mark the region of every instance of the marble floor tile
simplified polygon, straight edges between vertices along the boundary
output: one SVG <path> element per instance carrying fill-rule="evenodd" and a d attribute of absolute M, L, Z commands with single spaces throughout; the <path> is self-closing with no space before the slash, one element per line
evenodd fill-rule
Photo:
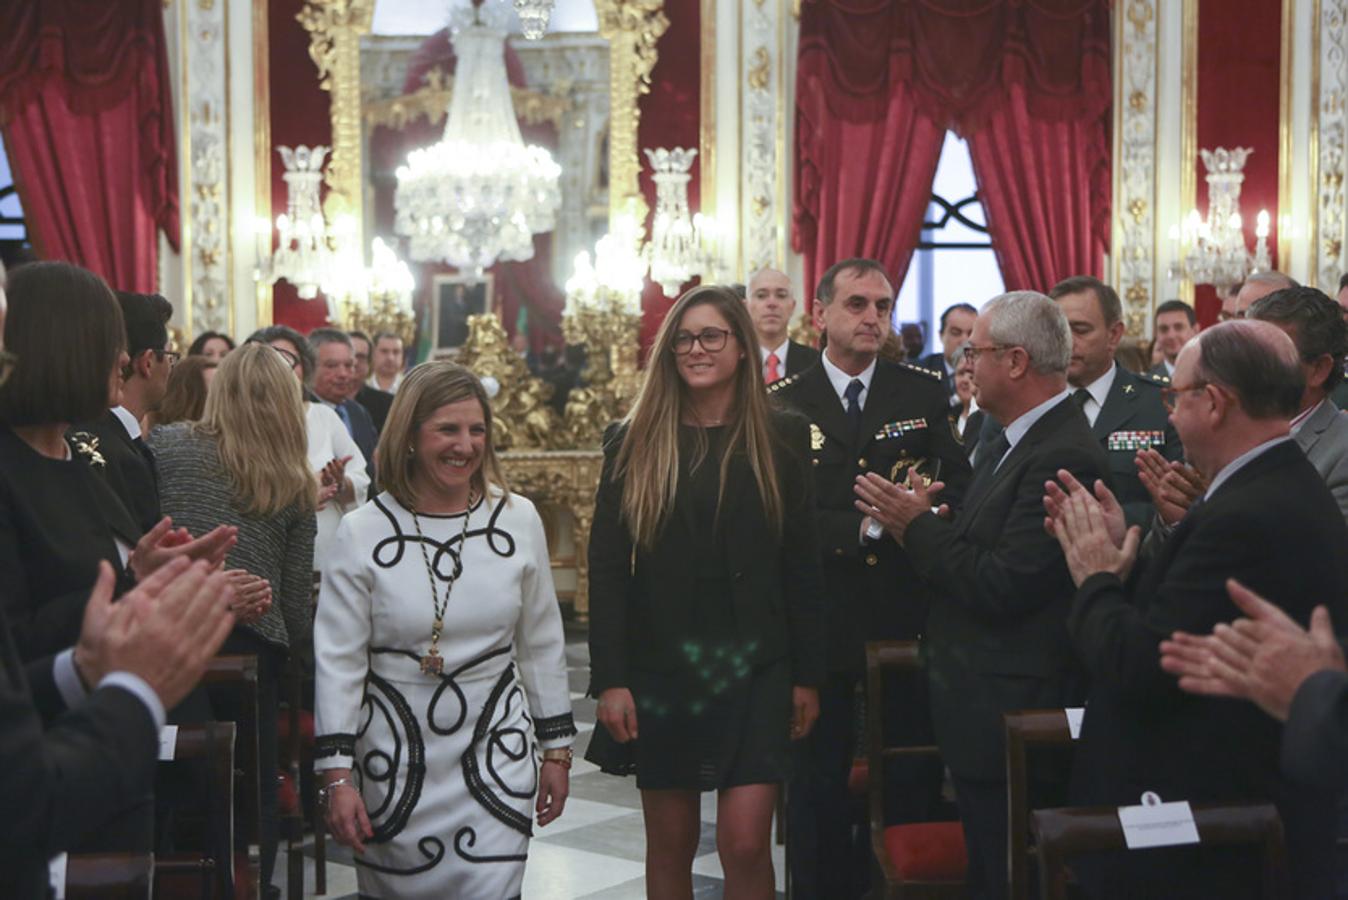
<path fill-rule="evenodd" d="M 537 840 L 531 843 L 523 887 L 523 896 L 532 900 L 574 900 L 637 878 L 645 874 L 643 863 L 548 843 Z"/>

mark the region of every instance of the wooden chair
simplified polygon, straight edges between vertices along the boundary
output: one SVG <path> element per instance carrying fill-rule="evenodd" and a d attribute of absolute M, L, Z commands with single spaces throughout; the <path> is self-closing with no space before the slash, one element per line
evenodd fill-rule
<path fill-rule="evenodd" d="M 201 682 L 213 692 L 228 691 L 235 695 L 232 699 L 239 711 L 235 754 L 234 817 L 244 823 L 241 834 L 245 845 L 236 848 L 236 858 L 232 863 L 250 883 L 251 896 L 260 894 L 260 777 L 275 777 L 274 771 L 263 775 L 259 762 L 258 725 L 258 669 L 256 657 L 250 654 L 238 655 L 220 655 L 211 660 Z"/>
<path fill-rule="evenodd" d="M 1042 900 L 1067 900 L 1066 862 L 1083 853 L 1127 850 L 1116 807 L 1037 810 L 1030 813 L 1030 831 L 1035 841 Z M 1275 807 L 1270 804 L 1248 805 L 1198 805 L 1191 806 L 1200 843 L 1207 845 L 1242 845 L 1259 847 L 1262 857 L 1262 895 L 1268 898 L 1283 898 L 1287 892 L 1285 854 L 1282 824 Z"/>
<path fill-rule="evenodd" d="M 210 850 L 156 856 L 154 868 L 154 894 L 160 897 L 198 897 L 226 899 L 234 896 L 231 865 L 234 855 L 232 820 L 235 780 L 235 748 L 236 726 L 231 722 L 210 722 L 202 725 L 178 727 L 172 761 L 161 761 L 160 766 L 173 765 L 176 760 L 205 759 L 207 771 L 207 796 L 203 798 L 206 809 L 228 816 L 226 859 L 217 859 Z"/>
<path fill-rule="evenodd" d="M 1013 712 L 1004 714 L 1006 738 L 1008 799 L 1008 852 L 1010 872 L 1010 900 L 1029 900 L 1029 873 L 1033 851 L 1029 837 L 1029 811 L 1028 752 L 1032 747 L 1066 746 L 1071 744 L 1072 738 L 1066 712 L 1062 708 Z"/>
<path fill-rule="evenodd" d="M 965 880 L 968 859 L 960 822 L 934 822 L 885 827 L 885 761 L 905 756 L 939 756 L 936 746 L 886 746 L 884 742 L 883 699 L 885 676 L 895 672 L 916 672 L 922 667 L 918 642 L 906 641 L 868 642 L 866 649 L 867 707 L 867 797 L 869 813 L 871 852 L 874 869 L 871 897 L 887 900 L 941 900 L 966 897 Z"/>
<path fill-rule="evenodd" d="M 303 849 L 306 809 L 313 823 L 315 867 L 315 893 L 326 894 L 326 857 L 325 834 L 316 790 L 317 782 L 308 775 L 313 763 L 313 715 L 304 705 L 306 675 L 304 662 L 292 654 L 283 673 L 284 704 L 278 725 L 284 773 L 283 782 L 286 788 L 278 805 L 280 817 L 280 833 L 286 842 L 287 862 L 287 896 L 297 898 L 303 897 L 304 861 Z"/>
<path fill-rule="evenodd" d="M 153 854 L 73 854 L 68 857 L 64 896 L 69 900 L 149 900 L 152 894 L 155 859 Z"/>

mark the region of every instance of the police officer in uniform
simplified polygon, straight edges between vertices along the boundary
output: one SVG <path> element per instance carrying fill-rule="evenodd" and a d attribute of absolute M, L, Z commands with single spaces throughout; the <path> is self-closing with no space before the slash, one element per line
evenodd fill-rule
<path fill-rule="evenodd" d="M 862 833 L 859 847 L 852 843 L 847 779 L 856 745 L 854 701 L 864 668 L 864 645 L 867 640 L 919 638 L 928 608 L 928 594 L 900 547 L 857 508 L 853 485 L 858 476 L 872 472 L 903 480 L 914 466 L 922 477 L 946 483 L 942 501 L 956 500 L 971 477 L 967 461 L 947 422 L 948 400 L 939 375 L 906 363 L 891 363 L 877 357 L 890 330 L 894 291 L 882 266 L 871 259 L 849 259 L 830 267 L 819 283 L 814 316 L 827 342 L 820 362 L 771 386 L 773 397 L 809 418 L 829 612 L 825 637 L 828 677 L 820 692 L 820 718 L 804 746 L 788 791 L 788 856 L 794 897 L 840 899 L 860 896 L 866 885 L 867 836 Z M 940 765 L 907 761 L 888 771 L 896 799 L 889 812 L 896 821 L 921 820 L 940 792 Z M 926 684 L 912 677 L 885 694 L 893 712 L 885 712 L 887 735 L 912 743 L 931 742 Z"/>
<path fill-rule="evenodd" d="M 1090 276 L 1074 276 L 1058 283 L 1049 293 L 1066 315 L 1074 338 L 1068 374 L 1069 387 L 1108 456 L 1116 496 L 1123 507 L 1128 524 L 1149 529 L 1153 512 L 1152 499 L 1140 480 L 1134 457 L 1139 449 L 1154 448 L 1169 460 L 1183 459 L 1183 448 L 1162 402 L 1161 388 L 1170 382 L 1162 375 L 1136 375 L 1115 362 L 1114 353 L 1125 331 L 1119 297 L 1111 287 Z"/>

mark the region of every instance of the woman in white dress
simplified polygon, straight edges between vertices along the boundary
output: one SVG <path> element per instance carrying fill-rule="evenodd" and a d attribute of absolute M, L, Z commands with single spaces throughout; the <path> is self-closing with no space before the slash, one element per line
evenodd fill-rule
<path fill-rule="evenodd" d="M 564 639 L 542 524 L 532 502 L 507 490 L 491 442 L 491 406 L 474 374 L 454 363 L 425 363 L 409 373 L 396 396 L 378 448 L 380 496 L 343 519 L 324 570 L 315 627 L 316 687 L 316 766 L 324 783 L 328 827 L 338 841 L 355 849 L 360 895 L 383 898 L 506 898 L 520 895 L 533 812 L 541 826 L 560 816 L 566 798 L 574 729 L 564 656 Z"/>
<path fill-rule="evenodd" d="M 323 403 L 316 401 L 306 389 L 305 408 L 308 461 L 319 482 L 314 562 L 315 572 L 321 572 L 340 521 L 345 514 L 363 503 L 369 488 L 369 477 L 364 456 L 337 414 Z M 268 343 L 291 362 L 292 369 L 303 386 L 312 376 L 315 364 L 312 350 L 304 337 L 288 326 L 276 325 L 259 330 L 249 337 L 248 342 Z"/>

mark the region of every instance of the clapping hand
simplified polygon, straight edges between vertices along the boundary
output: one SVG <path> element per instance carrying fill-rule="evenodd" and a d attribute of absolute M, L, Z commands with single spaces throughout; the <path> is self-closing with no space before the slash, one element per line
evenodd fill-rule
<path fill-rule="evenodd" d="M 165 517 L 140 539 L 130 556 L 128 565 L 138 581 L 144 580 L 168 562 L 179 557 L 207 562 L 208 568 L 213 570 L 220 567 L 237 541 L 237 527 L 221 525 L 201 537 L 194 539 L 186 529 L 173 529 L 171 518 Z"/>
<path fill-rule="evenodd" d="M 345 467 L 353 457 L 349 455 L 341 457 L 336 457 L 331 460 L 320 470 L 319 475 L 318 509 L 324 509 L 327 503 L 341 492 L 345 484 Z"/>
<path fill-rule="evenodd" d="M 261 618 L 272 605 L 272 591 L 270 582 L 266 579 L 252 574 L 243 569 L 234 569 L 224 572 L 235 592 L 235 599 L 232 609 L 238 621 L 243 624 L 252 624 Z"/>
<path fill-rule="evenodd" d="M 1140 539 L 1140 530 L 1137 526 L 1127 527 L 1122 511 L 1113 495 L 1102 482 L 1097 481 L 1094 496 L 1066 470 L 1059 470 L 1058 476 L 1066 491 L 1051 482 L 1046 483 L 1045 507 L 1048 514 L 1045 523 L 1046 530 L 1058 539 L 1074 582 L 1078 587 L 1092 575 L 1102 572 L 1112 572 L 1121 579 L 1126 578 L 1136 560 Z"/>
<path fill-rule="evenodd" d="M 1208 486 L 1208 480 L 1193 467 L 1181 462 L 1166 460 L 1156 449 L 1148 448 L 1138 451 L 1135 458 L 1140 480 L 1151 496 L 1153 504 L 1163 522 L 1168 525 L 1173 525 L 1183 517 L 1191 505 L 1204 494 Z"/>
<path fill-rule="evenodd" d="M 924 513 L 931 511 L 934 497 L 943 489 L 944 484 L 938 481 L 927 485 L 915 467 L 909 469 L 906 485 L 896 484 L 873 472 L 857 476 L 854 486 L 855 507 L 866 516 L 880 524 L 890 536 L 902 545 L 904 533 L 911 522 Z M 943 517 L 948 517 L 949 509 L 943 506 Z"/>
<path fill-rule="evenodd" d="M 1308 676 L 1324 669 L 1345 671 L 1345 661 L 1326 608 L 1318 605 L 1312 612 L 1309 630 L 1300 628 L 1284 611 L 1231 578 L 1227 582 L 1228 595 L 1245 616 L 1228 625 L 1219 623 L 1210 635 L 1199 636 L 1179 631 L 1160 645 L 1162 669 L 1179 677 L 1179 687 L 1188 692 L 1200 695 L 1249 699 L 1274 718 L 1286 721 L 1294 695 Z"/>

